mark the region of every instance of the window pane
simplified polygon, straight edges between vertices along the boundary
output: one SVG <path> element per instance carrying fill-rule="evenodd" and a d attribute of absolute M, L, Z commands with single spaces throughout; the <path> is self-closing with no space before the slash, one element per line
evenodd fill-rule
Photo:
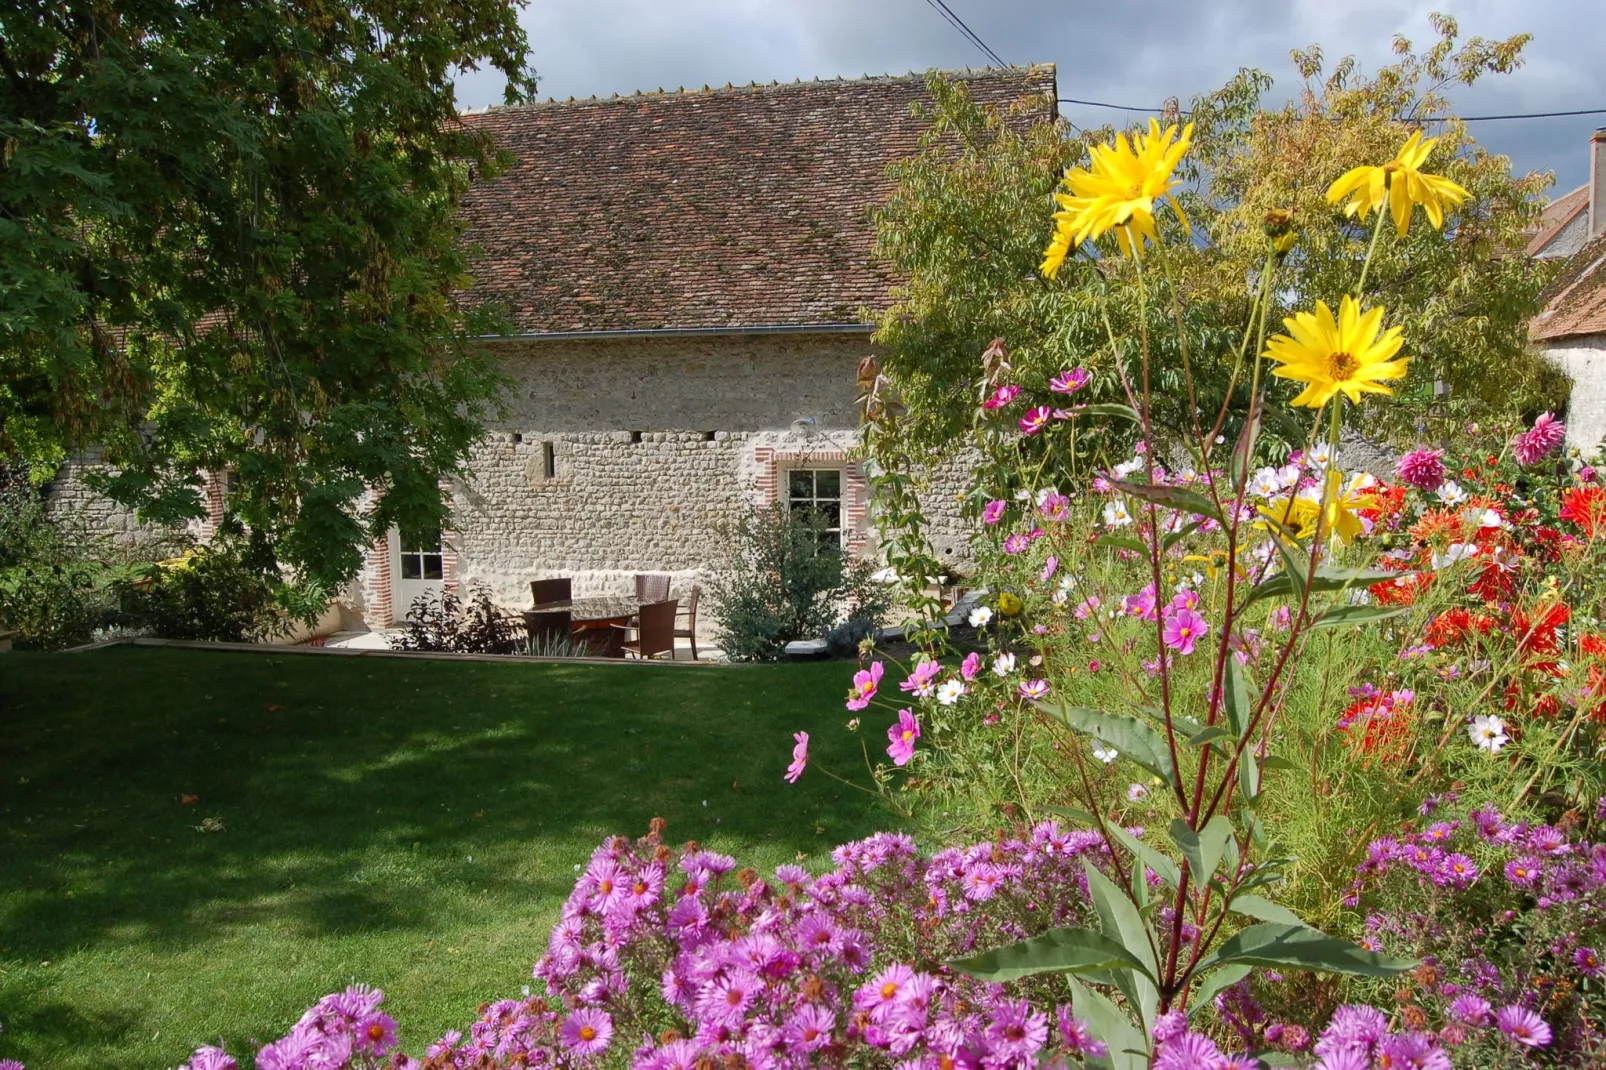
<path fill-rule="evenodd" d="M 404 535 L 400 537 L 400 547 L 403 554 L 416 553 L 428 553 L 439 554 L 441 550 L 441 543 L 439 533 L 422 539 L 410 539 Z"/>
<path fill-rule="evenodd" d="M 789 496 L 794 499 L 809 499 L 813 497 L 814 489 L 814 472 L 810 470 L 794 470 L 789 473 Z"/>
<path fill-rule="evenodd" d="M 403 553 L 400 557 L 401 578 L 405 580 L 416 580 L 421 578 L 421 569 L 419 556 L 411 553 Z"/>
<path fill-rule="evenodd" d="M 830 529 L 841 528 L 841 511 L 839 502 L 821 500 L 815 507 L 814 514 L 825 528 Z"/>
<path fill-rule="evenodd" d="M 815 473 L 816 481 L 816 496 L 820 498 L 841 499 L 841 472 L 837 470 L 820 470 Z"/>
<path fill-rule="evenodd" d="M 439 580 L 443 578 L 442 556 L 435 554 L 422 554 L 421 558 L 423 578 L 427 580 Z"/>

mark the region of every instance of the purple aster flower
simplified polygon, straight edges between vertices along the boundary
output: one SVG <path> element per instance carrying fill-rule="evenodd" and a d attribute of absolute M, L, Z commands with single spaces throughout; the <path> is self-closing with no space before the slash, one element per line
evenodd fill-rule
<path fill-rule="evenodd" d="M 1103 1043 L 1095 1039 L 1086 1023 L 1073 1015 L 1070 1005 L 1062 1005 L 1057 1008 L 1056 1017 L 1061 1043 L 1068 1054 L 1079 1057 L 1083 1056 L 1098 1057 L 1107 1053 L 1107 1048 Z"/>
<path fill-rule="evenodd" d="M 1479 871 L 1472 859 L 1462 853 L 1451 853 L 1440 862 L 1440 871 L 1452 886 L 1458 889 L 1465 889 L 1478 879 Z"/>
<path fill-rule="evenodd" d="M 853 1003 L 856 1009 L 869 1012 L 873 1020 L 883 1020 L 895 1010 L 899 998 L 914 977 L 914 970 L 905 964 L 895 963 L 883 970 L 868 983 L 860 987 L 854 994 Z"/>
<path fill-rule="evenodd" d="M 1503 816 L 1498 809 L 1494 808 L 1491 804 L 1486 804 L 1471 812 L 1470 816 L 1480 836 L 1486 840 L 1491 840 L 1498 836 L 1505 828 Z"/>
<path fill-rule="evenodd" d="M 1151 1030 L 1151 1034 L 1156 1041 L 1167 1042 L 1187 1031 L 1187 1018 L 1182 1012 L 1174 1010 L 1157 1016 Z"/>
<path fill-rule="evenodd" d="M 1377 1042 L 1375 1057 L 1377 1066 L 1409 1068 L 1416 1070 L 1452 1070 L 1452 1065 L 1447 1054 L 1435 1044 L 1428 1034 L 1414 1031 L 1408 1033 L 1386 1036 Z"/>
<path fill-rule="evenodd" d="M 1495 1012 L 1495 1021 L 1500 1031 L 1517 1043 L 1531 1047 L 1546 1047 L 1552 1040 L 1552 1029 L 1536 1012 L 1517 1005 L 1508 1005 Z"/>
<path fill-rule="evenodd" d="M 1446 478 L 1446 470 L 1442 462 L 1443 450 L 1421 448 L 1405 454 L 1396 465 L 1396 475 L 1406 484 L 1426 492 L 1437 491 Z"/>
<path fill-rule="evenodd" d="M 1469 1025 L 1481 1027 L 1488 1025 L 1491 1019 L 1492 1007 L 1488 1000 L 1468 992 L 1456 998 L 1447 1010 L 1451 1018 Z"/>
<path fill-rule="evenodd" d="M 1507 863 L 1504 868 L 1504 874 L 1509 883 L 1516 887 L 1527 889 L 1535 886 L 1543 871 L 1543 863 L 1538 859 L 1531 856 L 1524 856 Z"/>
<path fill-rule="evenodd" d="M 796 1010 L 783 1026 L 781 1034 L 788 1050 L 793 1054 L 804 1055 L 811 1053 L 831 1042 L 836 1023 L 834 1013 L 819 1004 L 805 1003 Z"/>
<path fill-rule="evenodd" d="M 383 1013 L 376 1011 L 366 1016 L 353 1026 L 354 1043 L 357 1048 L 376 1056 L 382 1056 L 396 1046 L 397 1040 L 395 1021 Z"/>
<path fill-rule="evenodd" d="M 1587 946 L 1580 946 L 1574 951 L 1573 960 L 1576 967 L 1587 977 L 1594 979 L 1600 979 L 1606 976 L 1606 965 L 1601 956 L 1594 948 Z"/>
<path fill-rule="evenodd" d="M 1153 1070 L 1214 1070 L 1223 1056 L 1214 1041 L 1201 1033 L 1183 1032 L 1163 1042 L 1152 1065 Z"/>
<path fill-rule="evenodd" d="M 755 974 L 745 969 L 733 969 L 703 986 L 697 995 L 694 1006 L 697 1017 L 705 1021 L 730 1025 L 738 1025 L 757 996 L 762 983 Z"/>
<path fill-rule="evenodd" d="M 190 1070 L 237 1070 L 237 1062 L 221 1049 L 211 1046 L 203 1046 L 196 1049 L 187 1065 Z M 0 1070 L 24 1070 L 22 1063 L 11 1060 L 2 1060 L 0 1064 Z"/>
<path fill-rule="evenodd" d="M 1346 1049 L 1326 1054 L 1311 1070 L 1372 1070 L 1373 1065 L 1369 1055 L 1364 1049 Z"/>
<path fill-rule="evenodd" d="M 991 1021 L 984 1032 L 994 1059 L 1000 1062 L 1006 1059 L 1028 1059 L 1042 1048 L 1048 1036 L 1048 1018 L 1046 1014 L 1033 1011 L 1027 1000 L 1006 1000 L 993 1007 Z"/>
<path fill-rule="evenodd" d="M 1565 438 L 1565 426 L 1548 411 L 1537 418 L 1532 428 L 1515 436 L 1512 442 L 1513 454 L 1520 465 L 1527 466 L 1535 464 L 1560 446 Z"/>

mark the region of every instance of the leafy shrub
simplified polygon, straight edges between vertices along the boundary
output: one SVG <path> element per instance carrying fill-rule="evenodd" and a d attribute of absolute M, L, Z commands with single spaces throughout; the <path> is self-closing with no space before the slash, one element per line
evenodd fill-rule
<path fill-rule="evenodd" d="M 0 627 L 17 630 L 20 647 L 43 649 L 67 647 L 91 641 L 96 632 L 117 622 L 117 583 L 131 575 L 125 560 L 105 539 L 93 540 L 48 516 L 41 494 L 31 483 L 25 467 L 0 465 Z"/>
<path fill-rule="evenodd" d="M 456 591 L 444 588 L 438 594 L 419 596 L 408 610 L 404 632 L 395 642 L 400 650 L 488 654 L 514 654 L 527 652 L 528 642 L 522 620 L 510 615 L 495 605 L 488 586 L 476 583 L 470 585 L 470 596 L 466 604 Z"/>
<path fill-rule="evenodd" d="M 777 505 L 749 512 L 729 535 L 730 556 L 723 571 L 709 583 L 708 602 L 720 625 L 719 644 L 734 661 L 777 660 L 789 641 L 819 637 L 841 621 L 863 621 L 873 628 L 891 611 L 891 590 L 871 579 L 876 567 L 871 561 L 847 558 L 820 530 L 819 524 Z"/>
<path fill-rule="evenodd" d="M 294 618 L 286 612 L 281 593 L 291 589 L 255 552 L 249 539 L 238 533 L 222 533 L 178 558 L 142 567 L 140 577 L 121 589 L 121 622 L 167 639 L 231 642 L 257 642 L 288 630 Z M 328 598 L 297 593 L 302 619 L 320 613 Z"/>

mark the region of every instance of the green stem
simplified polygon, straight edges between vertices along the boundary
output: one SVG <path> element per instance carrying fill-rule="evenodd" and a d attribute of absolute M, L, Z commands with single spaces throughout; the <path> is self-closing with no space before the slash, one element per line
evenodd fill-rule
<path fill-rule="evenodd" d="M 1377 210 L 1377 218 L 1374 224 L 1373 232 L 1366 257 L 1356 287 L 1355 298 L 1358 305 L 1361 301 L 1365 290 L 1367 274 L 1377 248 L 1386 213 L 1385 206 L 1379 206 Z"/>

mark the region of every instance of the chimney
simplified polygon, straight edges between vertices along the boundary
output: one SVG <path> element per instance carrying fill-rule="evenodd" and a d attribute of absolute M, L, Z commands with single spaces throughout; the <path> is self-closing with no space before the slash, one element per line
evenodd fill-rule
<path fill-rule="evenodd" d="M 1592 239 L 1606 230 L 1606 128 L 1596 129 L 1591 138 L 1591 160 L 1588 214 L 1589 237 Z"/>

